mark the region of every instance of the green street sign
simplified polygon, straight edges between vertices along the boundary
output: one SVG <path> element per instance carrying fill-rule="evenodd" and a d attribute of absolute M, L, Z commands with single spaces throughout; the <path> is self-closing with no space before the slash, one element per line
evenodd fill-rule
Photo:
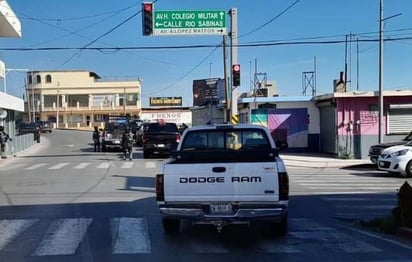
<path fill-rule="evenodd" d="M 223 35 L 227 35 L 226 20 L 226 11 L 222 10 L 212 11 L 160 11 L 154 10 L 154 16 L 153 35 Z"/>

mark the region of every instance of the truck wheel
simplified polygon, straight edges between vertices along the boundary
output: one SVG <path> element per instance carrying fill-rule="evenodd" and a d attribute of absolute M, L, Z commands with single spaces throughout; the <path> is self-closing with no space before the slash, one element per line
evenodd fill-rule
<path fill-rule="evenodd" d="M 146 158 L 144 159 L 149 158 L 149 153 L 147 151 L 143 151 L 143 158 Z"/>
<path fill-rule="evenodd" d="M 178 219 L 171 219 L 163 218 L 162 221 L 163 227 L 166 234 L 173 234 L 179 232 L 180 228 L 181 221 Z"/>
<path fill-rule="evenodd" d="M 288 231 L 288 217 L 289 216 L 285 215 L 280 222 L 278 222 L 274 223 L 273 229 L 276 236 L 282 236 L 282 237 L 286 235 Z"/>
<path fill-rule="evenodd" d="M 407 165 L 405 170 L 406 172 L 406 177 L 412 177 L 412 160 L 410 160 Z"/>

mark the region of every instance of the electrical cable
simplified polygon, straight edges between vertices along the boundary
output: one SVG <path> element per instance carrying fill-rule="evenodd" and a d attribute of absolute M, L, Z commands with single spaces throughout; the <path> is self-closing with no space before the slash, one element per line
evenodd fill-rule
<path fill-rule="evenodd" d="M 143 46 L 121 47 L 55 47 L 33 48 L 20 48 L 0 47 L 0 50 L 5 51 L 51 51 L 74 50 L 83 51 L 87 50 L 100 51 L 105 51 L 110 52 L 122 50 L 157 50 L 186 49 L 209 48 L 215 48 L 217 45 L 208 44 L 203 45 L 187 45 L 165 46 Z M 345 40 L 329 40 L 327 41 L 293 41 L 277 42 L 279 41 L 260 43 L 254 43 L 238 44 L 235 46 L 241 48 L 252 47 L 284 46 L 301 45 L 310 45 L 333 44 L 339 44 L 349 42 Z M 407 37 L 389 38 L 384 39 L 385 42 L 394 42 L 402 40 L 412 40 L 412 36 Z M 380 41 L 378 39 L 360 39 L 357 41 L 362 42 L 372 43 Z"/>
<path fill-rule="evenodd" d="M 222 47 L 222 43 L 218 45 L 204 58 L 196 65 L 190 70 L 177 80 L 171 84 L 166 87 L 162 89 L 152 93 L 146 94 L 144 96 L 149 96 L 158 93 L 162 92 L 172 87 L 184 79 L 188 76 L 202 64 L 220 47 Z M 143 94 L 141 95 L 143 96 Z"/>
<path fill-rule="evenodd" d="M 256 32 L 274 21 L 275 20 L 284 14 L 300 1 L 301 0 L 296 0 L 295 2 L 290 5 L 280 13 L 271 19 L 267 22 L 263 24 L 255 29 L 249 32 L 242 35 L 238 36 L 238 38 L 244 37 Z"/>
<path fill-rule="evenodd" d="M 15 13 L 27 17 L 22 17 L 22 19 L 32 20 L 40 22 L 40 21 L 44 21 L 60 23 L 64 21 L 72 21 L 88 19 L 95 18 L 108 15 L 115 13 L 119 13 L 130 9 L 138 5 L 136 4 L 134 4 L 127 7 L 120 9 L 103 13 L 99 14 L 92 15 L 88 16 L 79 17 L 65 18 L 36 18 L 28 16 L 20 12 L 17 12 Z"/>
<path fill-rule="evenodd" d="M 102 34 L 98 37 L 84 46 L 82 49 L 84 49 L 90 46 L 102 38 L 108 35 L 135 17 L 143 11 L 141 10 L 130 16 L 117 25 L 112 28 L 106 32 Z M 71 57 L 61 64 L 58 68 L 61 68 L 68 63 L 76 56 L 80 55 L 81 54 L 81 50 L 76 53 L 74 53 Z M 151 3 L 155 3 L 159 0 L 155 0 Z"/>

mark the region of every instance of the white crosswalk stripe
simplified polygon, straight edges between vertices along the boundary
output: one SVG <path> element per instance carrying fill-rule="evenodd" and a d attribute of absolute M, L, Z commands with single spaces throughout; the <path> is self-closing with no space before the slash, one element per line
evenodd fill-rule
<path fill-rule="evenodd" d="M 25 168 L 25 170 L 33 170 L 47 165 L 47 163 L 38 163 L 40 164 L 35 164 L 29 167 Z"/>
<path fill-rule="evenodd" d="M 85 163 L 81 163 L 75 166 L 74 169 L 83 169 L 90 165 L 92 163 L 88 162 L 83 162 Z"/>
<path fill-rule="evenodd" d="M 396 199 L 395 194 L 404 181 L 394 177 L 384 177 L 372 172 L 368 174 L 369 170 L 357 171 L 353 171 L 348 175 L 347 170 L 333 169 L 323 170 L 317 173 L 307 173 L 302 170 L 291 169 L 290 176 L 292 194 L 299 195 L 313 194 L 322 195 L 322 199 L 331 203 L 334 207 L 336 216 L 344 218 L 357 219 L 368 219 L 385 216 L 390 214 L 392 209 L 396 206 Z M 366 194 L 374 194 L 373 199 Z M 377 198 L 376 194 L 379 194 Z"/>
<path fill-rule="evenodd" d="M 50 226 L 47 233 L 46 233 L 41 242 L 35 251 L 34 250 L 33 256 L 63 255 L 69 255 L 74 254 L 89 226 L 92 221 L 92 218 L 74 218 L 70 219 L 60 219 L 53 222 Z"/>
<path fill-rule="evenodd" d="M 96 167 L 99 169 L 106 169 L 110 167 L 111 167 L 111 163 L 109 162 L 104 162 L 100 164 Z"/>
<path fill-rule="evenodd" d="M 60 169 L 70 164 L 68 163 L 60 163 L 58 164 L 57 164 L 49 168 L 51 170 L 55 170 Z"/>
<path fill-rule="evenodd" d="M 319 248 L 326 248 L 330 251 L 353 253 L 362 253 L 381 252 L 382 250 L 370 243 L 354 238 L 351 234 L 322 224 L 312 219 L 306 218 L 290 218 L 289 223 L 289 232 L 287 238 L 271 239 L 264 238 L 256 240 L 254 247 L 257 251 L 271 254 L 280 253 L 288 254 L 305 252 L 305 245 L 310 242 L 312 246 L 317 244 Z M 94 218 L 69 218 L 67 219 L 56 219 L 51 221 L 49 226 L 45 232 L 36 232 L 42 235 L 30 256 L 36 257 L 49 256 L 60 256 L 75 255 L 81 243 L 87 239 L 86 235 Z M 111 254 L 120 255 L 148 254 L 153 253 L 147 220 L 146 218 L 126 217 L 115 217 L 110 219 L 111 248 Z M 16 219 L 14 220 L 0 220 L 0 253 L 6 245 L 10 245 L 24 232 L 36 224 L 40 224 L 38 219 Z M 180 243 L 187 246 L 187 250 L 193 253 L 202 254 L 228 254 L 234 251 L 222 241 L 212 238 L 192 237 Z"/>
<path fill-rule="evenodd" d="M 126 162 L 122 164 L 121 167 L 123 169 L 129 169 L 133 167 L 134 163 L 132 162 Z"/>
<path fill-rule="evenodd" d="M 147 253 L 151 253 L 151 244 L 150 239 L 148 233 L 148 227 L 147 222 L 142 218 L 138 218 L 125 217 L 121 218 L 115 218 L 111 219 L 111 231 L 112 237 L 115 241 L 112 252 L 114 254 L 128 254 Z"/>
<path fill-rule="evenodd" d="M 16 237 L 29 228 L 39 220 L 35 219 L 30 219 L 26 220 L 22 219 L 17 219 L 15 220 L 0 220 L 0 251 L 4 247 Z"/>

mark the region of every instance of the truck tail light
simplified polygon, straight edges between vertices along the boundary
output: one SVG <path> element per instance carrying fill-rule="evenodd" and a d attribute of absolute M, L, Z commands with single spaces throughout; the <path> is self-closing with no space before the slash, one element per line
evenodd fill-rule
<path fill-rule="evenodd" d="M 278 174 L 279 192 L 279 200 L 288 200 L 289 198 L 289 183 L 288 174 L 285 172 L 279 172 Z"/>
<path fill-rule="evenodd" d="M 164 201 L 164 182 L 163 184 L 164 176 L 161 174 L 157 174 L 156 177 L 156 197 L 157 201 Z"/>
<path fill-rule="evenodd" d="M 180 141 L 181 136 L 180 135 L 176 135 L 176 143 L 179 143 Z"/>

